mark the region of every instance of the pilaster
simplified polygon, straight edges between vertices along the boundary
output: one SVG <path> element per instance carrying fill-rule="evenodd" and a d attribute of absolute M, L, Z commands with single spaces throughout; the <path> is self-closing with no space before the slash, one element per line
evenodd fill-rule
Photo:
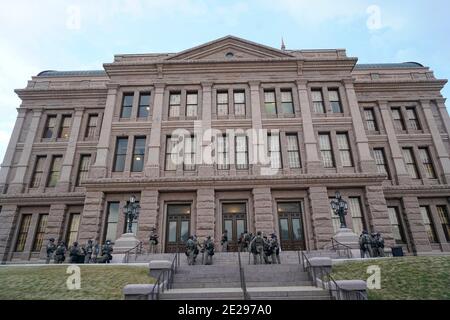
<path fill-rule="evenodd" d="M 417 197 L 407 196 L 402 198 L 404 212 L 409 228 L 410 234 L 414 248 L 415 253 L 431 252 L 432 250 L 424 224 L 420 209 L 420 205 Z"/>
<path fill-rule="evenodd" d="M 155 84 L 155 94 L 153 110 L 153 115 L 151 132 L 150 139 L 148 147 L 148 157 L 147 163 L 145 167 L 145 173 L 147 177 L 158 177 L 160 174 L 160 160 L 161 144 L 161 126 L 163 111 L 164 96 L 164 92 L 165 84 Z"/>
<path fill-rule="evenodd" d="M 330 244 L 332 238 L 334 233 L 331 217 L 330 201 L 329 200 L 327 189 L 326 187 L 310 187 L 308 191 L 310 210 L 312 225 L 312 230 L 315 249 L 322 249 L 325 245 Z"/>
<path fill-rule="evenodd" d="M 12 249 L 13 244 L 11 243 L 18 218 L 18 205 L 3 205 L 0 214 L 0 264 L 5 262 L 8 258 L 8 256 Z"/>
<path fill-rule="evenodd" d="M 255 226 L 256 232 L 260 231 L 267 235 L 273 233 L 275 229 L 274 216 L 272 201 L 271 189 L 262 187 L 260 188 L 253 188 L 253 204 L 255 215 Z"/>
<path fill-rule="evenodd" d="M 195 234 L 201 239 L 210 236 L 214 237 L 215 215 L 215 193 L 214 189 L 210 188 L 200 188 L 197 192 L 197 214 L 196 229 Z"/>
<path fill-rule="evenodd" d="M 138 226 L 138 231 L 137 235 L 139 240 L 145 242 L 143 243 L 148 246 L 150 234 L 152 228 L 157 228 L 157 226 L 159 207 L 158 201 L 159 195 L 158 190 L 150 189 L 144 189 L 141 193 L 139 221 Z"/>
<path fill-rule="evenodd" d="M 79 230 L 78 239 L 78 243 L 86 243 L 90 239 L 95 240 L 93 241 L 101 242 L 100 236 L 101 234 L 101 228 L 103 220 L 102 218 L 104 209 L 105 195 L 103 192 L 87 192 L 85 197 L 84 210 L 82 214 Z M 109 239 L 114 241 L 117 239 Z"/>

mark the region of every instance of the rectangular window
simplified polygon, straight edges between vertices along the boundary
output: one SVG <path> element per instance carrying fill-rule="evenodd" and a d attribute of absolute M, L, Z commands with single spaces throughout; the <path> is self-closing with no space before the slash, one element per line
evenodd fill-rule
<path fill-rule="evenodd" d="M 98 116 L 97 114 L 93 115 L 95 114 L 91 115 L 89 115 L 87 128 L 86 129 L 85 138 L 90 139 L 94 138 L 96 134 L 97 125 L 98 121 Z"/>
<path fill-rule="evenodd" d="M 235 91 L 234 94 L 234 111 L 236 116 L 244 116 L 246 115 L 246 111 L 245 92 L 243 91 Z"/>
<path fill-rule="evenodd" d="M 181 93 L 170 93 L 169 102 L 169 118 L 175 118 L 180 116 L 181 98 Z"/>
<path fill-rule="evenodd" d="M 187 93 L 187 97 L 186 114 L 187 117 L 195 117 L 197 116 L 198 102 L 198 96 L 197 92 L 189 92 L 191 93 Z"/>
<path fill-rule="evenodd" d="M 421 130 L 421 128 L 417 115 L 416 111 L 414 107 L 408 107 L 410 108 L 406 108 L 406 110 L 410 127 L 413 130 Z"/>
<path fill-rule="evenodd" d="M 278 134 L 274 135 L 269 134 L 268 137 L 268 146 L 269 156 L 271 163 L 271 168 L 274 169 L 281 169 L 282 167 L 281 149 L 280 146 L 280 137 Z"/>
<path fill-rule="evenodd" d="M 168 171 L 176 171 L 178 162 L 178 148 L 179 140 L 177 136 L 168 136 L 166 140 L 166 145 L 165 166 L 165 170 Z"/>
<path fill-rule="evenodd" d="M 320 89 L 313 89 L 311 92 L 313 105 L 313 109 L 315 113 L 325 114 L 325 109 L 324 107 L 322 90 Z"/>
<path fill-rule="evenodd" d="M 384 150 L 383 148 L 378 148 L 373 150 L 378 173 L 385 174 L 389 177 L 387 178 L 390 179 L 390 177 L 387 164 L 385 155 Z"/>
<path fill-rule="evenodd" d="M 139 103 L 138 112 L 138 118 L 146 118 L 149 116 L 150 108 L 150 100 L 151 94 L 149 93 L 140 93 Z"/>
<path fill-rule="evenodd" d="M 391 109 L 392 113 L 392 116 L 395 130 L 399 131 L 403 131 L 405 130 L 405 126 L 401 112 L 400 108 L 393 108 Z"/>
<path fill-rule="evenodd" d="M 378 131 L 378 127 L 375 118 L 374 110 L 371 108 L 367 108 L 369 109 L 364 109 L 364 111 L 367 127 L 368 131 Z"/>
<path fill-rule="evenodd" d="M 423 148 L 419 148 L 419 153 L 423 167 L 424 167 L 426 176 L 429 179 L 436 179 L 436 174 L 434 168 L 429 151 L 429 149 L 425 147 L 421 147 Z"/>
<path fill-rule="evenodd" d="M 121 118 L 130 118 L 132 113 L 133 102 L 134 98 L 134 93 L 125 93 L 123 94 L 122 107 L 121 114 Z"/>
<path fill-rule="evenodd" d="M 196 140 L 195 136 L 186 136 L 184 140 L 184 170 L 187 171 L 195 171 L 196 167 Z"/>
<path fill-rule="evenodd" d="M 284 114 L 294 114 L 293 98 L 292 94 L 292 90 L 288 89 L 290 90 L 283 90 L 281 91 L 282 109 Z"/>
<path fill-rule="evenodd" d="M 220 116 L 227 116 L 229 111 L 228 98 L 228 92 L 224 91 L 226 92 L 218 92 L 217 95 L 217 115 Z"/>
<path fill-rule="evenodd" d="M 353 167 L 353 163 L 352 158 L 351 151 L 349 143 L 348 134 L 346 133 L 339 133 L 336 135 L 342 166 L 345 167 Z"/>
<path fill-rule="evenodd" d="M 37 188 L 40 186 L 42 179 L 44 171 L 44 168 L 45 162 L 47 158 L 46 156 L 39 156 L 36 158 L 36 162 L 34 172 L 31 181 L 30 188 Z"/>
<path fill-rule="evenodd" d="M 73 245 L 73 243 L 77 241 L 79 228 L 81 215 L 78 213 L 72 213 L 70 216 L 67 235 L 66 238 L 66 242 L 67 246 L 69 246 Z"/>
<path fill-rule="evenodd" d="M 272 91 L 264 91 L 265 103 L 265 110 L 267 114 L 272 115 L 276 115 L 277 113 L 276 100 L 275 95 L 275 91 L 271 90 Z"/>
<path fill-rule="evenodd" d="M 27 238 L 30 225 L 32 216 L 31 214 L 26 214 L 28 215 L 22 215 L 22 220 L 20 226 L 19 232 L 16 244 L 15 252 L 22 252 L 24 251 Z"/>
<path fill-rule="evenodd" d="M 50 116 L 48 116 L 44 132 L 43 137 L 45 139 L 51 139 L 54 135 L 56 127 L 56 121 L 57 117 L 52 115 Z"/>
<path fill-rule="evenodd" d="M 360 235 L 365 228 L 364 220 L 363 216 L 362 211 L 361 201 L 359 197 L 350 197 L 349 200 L 349 208 L 352 219 L 353 229 L 354 233 Z"/>
<path fill-rule="evenodd" d="M 61 156 L 54 156 L 52 162 L 51 168 L 49 174 L 49 178 L 47 183 L 47 187 L 51 188 L 55 187 L 59 179 L 63 157 Z"/>
<path fill-rule="evenodd" d="M 339 90 L 337 89 L 333 89 L 329 90 L 329 97 L 332 110 L 333 113 L 342 113 L 342 107 L 340 99 Z"/>
<path fill-rule="evenodd" d="M 146 137 L 136 137 L 134 143 L 133 153 L 132 164 L 131 172 L 142 172 L 144 167 L 144 163 L 146 144 Z"/>
<path fill-rule="evenodd" d="M 333 168 L 335 167 L 333 154 L 332 149 L 332 147 L 329 133 L 325 133 L 323 134 L 319 134 L 319 142 L 321 155 L 324 168 Z"/>
<path fill-rule="evenodd" d="M 125 164 L 127 152 L 128 144 L 128 137 L 118 137 L 116 141 L 116 146 L 114 162 L 114 172 L 123 172 L 125 169 Z"/>
<path fill-rule="evenodd" d="M 448 211 L 446 206 L 437 206 L 437 211 L 440 221 L 442 227 L 446 238 L 447 242 L 450 242 L 450 220 Z"/>
<path fill-rule="evenodd" d="M 63 139 L 69 139 L 70 135 L 70 130 L 72 118 L 70 115 L 68 115 L 62 117 L 61 126 L 59 132 L 58 138 Z"/>
<path fill-rule="evenodd" d="M 106 230 L 104 236 L 104 243 L 108 240 L 112 241 L 113 243 L 116 239 L 117 235 L 117 228 L 119 216 L 119 211 L 120 203 L 118 202 L 109 202 L 108 205 L 108 209 L 106 223 Z"/>
<path fill-rule="evenodd" d="M 248 141 L 247 136 L 236 136 L 236 169 L 240 170 L 244 170 L 248 169 Z"/>
<path fill-rule="evenodd" d="M 431 216 L 430 208 L 427 206 L 421 206 L 420 209 L 422 218 L 430 243 L 438 243 L 438 240 L 436 232 L 434 227 L 433 220 Z"/>
<path fill-rule="evenodd" d="M 416 164 L 413 153 L 413 149 L 411 148 L 404 148 L 402 149 L 403 153 L 403 157 L 408 171 L 412 179 L 419 179 L 419 177 Z"/>
<path fill-rule="evenodd" d="M 297 134 L 287 134 L 288 135 L 286 135 L 288 147 L 287 145 L 288 159 L 290 168 L 294 169 L 297 168 L 301 168 L 300 157 L 299 147 Z"/>
<path fill-rule="evenodd" d="M 339 216 L 335 214 L 335 213 L 331 207 L 330 205 L 327 206 L 331 209 L 330 210 L 332 221 L 333 229 L 335 233 L 339 230 L 341 225 L 340 221 Z M 330 202 L 336 198 L 329 198 L 329 202 L 327 203 L 332 203 Z"/>
<path fill-rule="evenodd" d="M 78 173 L 77 181 L 76 185 L 79 186 L 86 180 L 87 180 L 89 172 L 91 157 L 90 155 L 82 155 L 80 159 L 80 163 Z"/>
<path fill-rule="evenodd" d="M 406 243 L 403 229 L 401 223 L 401 221 L 399 213 L 399 209 L 396 207 L 388 207 L 388 212 L 392 230 L 395 242 L 398 244 L 402 244 Z"/>
<path fill-rule="evenodd" d="M 229 151 L 228 138 L 226 135 L 222 135 L 217 137 L 217 143 L 218 157 L 217 161 L 218 169 L 221 170 L 229 170 Z"/>
<path fill-rule="evenodd" d="M 35 252 L 40 252 L 42 248 L 43 243 L 46 232 L 47 223 L 48 219 L 48 214 L 41 214 L 43 215 L 39 215 L 38 227 L 36 233 L 33 245 L 33 247 L 32 251 Z"/>

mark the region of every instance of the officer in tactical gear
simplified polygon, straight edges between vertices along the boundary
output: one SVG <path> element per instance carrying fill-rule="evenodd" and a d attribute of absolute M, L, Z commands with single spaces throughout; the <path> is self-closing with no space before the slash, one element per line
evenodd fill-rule
<path fill-rule="evenodd" d="M 84 256 L 82 252 L 82 250 L 79 246 L 78 242 L 74 242 L 72 246 L 70 247 L 69 251 L 70 263 L 80 263 L 80 260 L 83 259 L 83 264 L 84 262 Z"/>
<path fill-rule="evenodd" d="M 252 255 L 253 253 L 254 260 L 254 264 L 261 264 L 263 263 L 264 245 L 264 240 L 260 231 L 258 231 L 257 234 L 251 242 L 250 245 Z"/>
<path fill-rule="evenodd" d="M 264 262 L 265 264 L 269 264 L 271 263 L 269 259 L 270 256 L 271 258 L 272 252 L 271 247 L 267 236 L 265 235 L 263 236 L 264 244 L 264 250 L 263 248 L 264 254 L 263 253 Z"/>
<path fill-rule="evenodd" d="M 65 254 L 67 250 L 64 242 L 62 241 L 59 242 L 54 254 L 54 260 L 55 264 L 62 264 L 65 260 Z"/>
<path fill-rule="evenodd" d="M 159 242 L 158 240 L 158 236 L 156 232 L 156 228 L 153 227 L 151 230 L 150 235 L 149 243 L 150 247 L 149 252 L 152 253 L 156 253 L 156 246 L 157 246 Z"/>
<path fill-rule="evenodd" d="M 92 263 L 97 263 L 99 252 L 100 254 L 100 247 L 98 243 L 96 241 L 94 246 L 93 244 L 93 251 L 92 260 L 91 258 Z"/>
<path fill-rule="evenodd" d="M 361 258 L 365 258 L 366 256 L 370 259 L 373 255 L 372 250 L 372 240 L 370 236 L 367 231 L 364 230 L 360 236 L 359 241 L 361 256 Z"/>
<path fill-rule="evenodd" d="M 197 247 L 193 236 L 189 236 L 189 237 L 186 243 L 186 253 L 188 261 L 188 265 L 193 265 L 195 261 L 195 253 L 196 247 Z"/>
<path fill-rule="evenodd" d="M 385 256 L 384 251 L 385 244 L 384 243 L 384 239 L 379 232 L 375 234 L 374 240 L 376 247 L 377 256 L 379 257 L 383 257 Z"/>
<path fill-rule="evenodd" d="M 278 242 L 277 237 L 275 233 L 273 233 L 271 234 L 270 245 L 272 251 L 271 260 L 272 265 L 273 264 L 281 264 L 280 257 L 279 253 L 280 253 L 279 243 Z"/>
<path fill-rule="evenodd" d="M 105 244 L 102 247 L 102 254 L 101 263 L 111 263 L 112 257 L 113 248 L 110 240 L 107 240 Z"/>
<path fill-rule="evenodd" d="M 57 247 L 55 244 L 55 240 L 54 238 L 50 238 L 48 243 L 46 247 L 46 255 L 47 253 L 46 260 L 46 264 L 49 264 Z"/>
<path fill-rule="evenodd" d="M 91 263 L 92 261 L 92 256 L 94 249 L 93 242 L 90 238 L 84 248 L 85 256 L 84 263 L 87 264 Z"/>
<path fill-rule="evenodd" d="M 212 236 L 208 236 L 203 245 L 202 251 L 204 255 L 205 254 L 206 254 L 205 263 L 205 265 L 212 265 L 213 263 L 214 247 L 214 243 L 212 238 L 210 237 Z"/>
<path fill-rule="evenodd" d="M 246 252 L 250 252 L 250 244 L 253 238 L 253 236 L 252 234 L 247 232 L 247 229 L 244 233 L 244 239 L 245 247 L 244 245 L 245 251 Z"/>
<path fill-rule="evenodd" d="M 221 242 L 222 248 L 222 252 L 227 252 L 228 250 L 228 230 L 225 230 L 222 236 Z"/>

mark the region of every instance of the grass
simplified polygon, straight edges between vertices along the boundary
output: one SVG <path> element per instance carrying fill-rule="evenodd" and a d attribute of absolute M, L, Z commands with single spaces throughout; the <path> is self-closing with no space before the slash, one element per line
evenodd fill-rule
<path fill-rule="evenodd" d="M 68 265 L 62 265 L 60 266 L 13 266 L 0 267 L 0 300 L 118 300 L 123 299 L 122 288 L 128 284 L 135 284 L 154 283 L 155 280 L 148 275 L 148 267 L 134 266 L 100 266 L 96 265 L 88 266 L 80 266 L 81 272 L 81 290 L 68 290 L 66 283 L 71 274 L 66 273 Z"/>
<path fill-rule="evenodd" d="M 450 257 L 405 257 L 403 258 L 395 258 L 356 262 L 350 262 L 333 266 L 332 276 L 337 280 L 347 280 L 356 279 L 367 280 L 370 275 L 367 272 L 367 267 L 373 265 L 379 265 L 381 272 L 381 290 L 369 290 L 369 300 L 450 300 Z"/>

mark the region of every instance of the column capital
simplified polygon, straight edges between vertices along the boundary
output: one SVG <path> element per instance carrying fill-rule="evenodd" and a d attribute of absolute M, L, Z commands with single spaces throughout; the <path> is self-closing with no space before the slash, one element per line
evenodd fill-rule
<path fill-rule="evenodd" d="M 81 112 L 82 114 L 85 110 L 85 107 L 83 106 L 79 106 L 81 107 L 76 107 L 74 108 L 75 112 L 79 113 Z"/>
<path fill-rule="evenodd" d="M 377 103 L 379 105 L 380 109 L 385 110 L 388 108 L 388 101 L 386 100 L 378 100 Z"/>
<path fill-rule="evenodd" d="M 432 101 L 429 99 L 420 99 L 420 104 L 421 102 L 422 107 L 426 107 L 424 106 L 430 107 L 430 103 Z"/>
<path fill-rule="evenodd" d="M 439 99 L 435 99 L 436 103 L 439 105 L 443 105 L 444 109 L 445 108 L 445 104 L 447 99 L 445 98 L 437 98 Z"/>
<path fill-rule="evenodd" d="M 257 87 L 258 91 L 261 83 L 262 82 L 257 80 L 253 80 L 248 82 L 251 88 L 251 90 L 255 90 L 256 88 L 254 87 Z"/>
<path fill-rule="evenodd" d="M 353 88 L 354 84 L 354 80 L 350 78 L 344 78 L 342 81 L 342 82 L 344 85 L 346 89 L 348 89 Z"/>
<path fill-rule="evenodd" d="M 201 82 L 201 84 L 203 91 L 210 91 L 212 90 L 213 82 Z"/>
<path fill-rule="evenodd" d="M 117 83 L 109 83 L 106 85 L 108 90 L 108 94 L 113 94 L 112 91 L 117 91 L 119 88 L 119 84 Z"/>
<path fill-rule="evenodd" d="M 296 79 L 296 84 L 299 89 L 305 90 L 307 89 L 307 85 L 308 81 L 305 79 L 298 79 L 297 81 Z"/>
<path fill-rule="evenodd" d="M 156 89 L 165 89 L 166 85 L 166 83 L 165 83 L 157 82 L 159 83 L 154 83 L 155 90 Z"/>

